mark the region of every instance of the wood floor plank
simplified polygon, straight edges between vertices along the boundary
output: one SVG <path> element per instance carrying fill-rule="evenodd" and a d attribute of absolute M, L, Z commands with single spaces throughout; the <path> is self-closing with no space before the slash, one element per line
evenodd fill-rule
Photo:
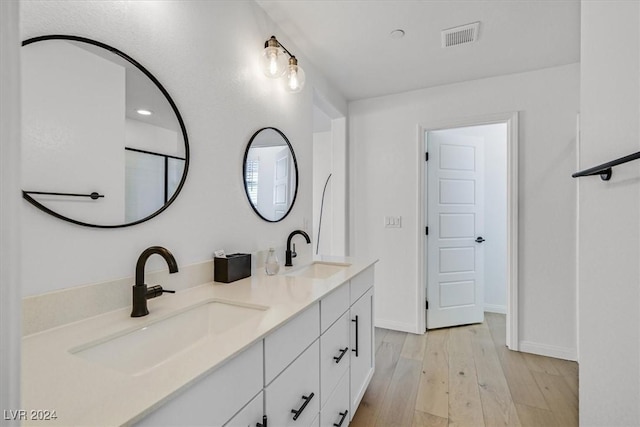
<path fill-rule="evenodd" d="M 418 335 L 409 333 L 406 337 L 403 348 L 401 353 L 401 357 L 419 361 L 421 362 L 424 358 L 425 354 L 425 350 L 427 338 L 427 334 Z"/>
<path fill-rule="evenodd" d="M 522 427 L 560 427 L 554 415 L 551 411 L 520 404 L 516 404 L 516 407 Z"/>
<path fill-rule="evenodd" d="M 556 368 L 560 373 L 576 397 L 580 396 L 579 395 L 579 385 L 578 370 L 578 366 L 577 362 L 570 361 L 559 359 L 552 359 L 553 362 Z"/>
<path fill-rule="evenodd" d="M 416 410 L 434 415 L 441 418 L 448 419 L 449 409 L 449 356 L 448 351 L 449 329 L 440 329 L 427 332 L 427 339 L 416 403 Z"/>
<path fill-rule="evenodd" d="M 505 345 L 505 315 L 487 314 L 483 324 L 435 330 L 422 336 L 381 329 L 376 329 L 376 372 L 350 425 L 355 427 L 388 426 L 480 426 L 521 425 L 525 427 L 578 427 L 578 363 L 509 351 Z"/>
<path fill-rule="evenodd" d="M 404 344 L 404 342 L 408 334 L 405 332 L 398 331 L 392 330 L 387 330 L 387 332 L 383 338 L 382 341 L 386 343 L 400 344 L 401 349 Z"/>
<path fill-rule="evenodd" d="M 510 391 L 495 349 L 495 345 L 488 328 L 486 324 L 480 324 L 473 327 L 476 332 L 471 338 L 482 406 L 485 424 L 489 426 L 519 426 L 520 424 L 516 408 L 513 402 Z"/>
<path fill-rule="evenodd" d="M 440 417 L 427 413 L 419 411 L 415 411 L 413 420 L 412 427 L 448 427 L 448 419 Z"/>
<path fill-rule="evenodd" d="M 560 372 L 556 368 L 551 358 L 529 353 L 522 353 L 525 361 L 530 371 L 534 372 L 538 372 L 545 373 L 553 375 L 560 375 Z"/>
<path fill-rule="evenodd" d="M 379 328 L 375 328 L 375 351 L 377 352 L 388 330 L 387 329 Z"/>
<path fill-rule="evenodd" d="M 574 394 L 561 376 L 538 372 L 532 372 L 534 377 L 558 423 L 564 426 L 578 426 L 578 398 Z"/>
<path fill-rule="evenodd" d="M 369 427 L 375 425 L 378 416 L 382 407 L 384 397 L 387 391 L 388 387 L 397 365 L 404 341 L 404 337 L 405 333 L 397 333 L 397 331 L 388 331 L 384 336 L 389 336 L 389 340 L 381 339 L 380 346 L 376 353 L 375 368 L 375 372 L 369 385 L 361 401 L 361 403 L 350 425 L 356 427 L 360 426 L 365 427 Z"/>
<path fill-rule="evenodd" d="M 459 327 L 450 329 L 449 352 L 449 426 L 484 426 L 484 420 L 472 348 L 471 341 L 471 335 L 476 334 L 471 327 Z"/>
<path fill-rule="evenodd" d="M 392 378 L 384 398 L 382 407 L 376 422 L 376 427 L 411 427 L 415 410 L 415 402 L 422 365 L 422 361 L 413 360 L 401 357 L 398 362 Z"/>

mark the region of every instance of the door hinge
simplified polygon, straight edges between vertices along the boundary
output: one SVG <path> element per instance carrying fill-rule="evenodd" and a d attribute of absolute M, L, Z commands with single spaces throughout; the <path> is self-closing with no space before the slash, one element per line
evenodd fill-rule
<path fill-rule="evenodd" d="M 428 300 L 426 300 L 425 309 L 429 310 L 427 309 L 429 309 L 429 305 Z"/>
<path fill-rule="evenodd" d="M 427 227 L 425 227 L 425 235 L 429 235 L 429 228 Z"/>
<path fill-rule="evenodd" d="M 425 154 L 425 161 L 429 161 L 429 154 L 427 151 Z"/>

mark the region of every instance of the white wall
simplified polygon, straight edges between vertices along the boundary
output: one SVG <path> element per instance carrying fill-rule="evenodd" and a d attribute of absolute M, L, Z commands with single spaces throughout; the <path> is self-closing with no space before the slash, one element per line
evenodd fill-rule
<path fill-rule="evenodd" d="M 580 420 L 581 425 L 590 426 L 640 426 L 640 163 L 636 161 L 614 168 L 611 180 L 605 183 L 597 177 L 580 177 L 579 210 L 579 230 Z M 580 108 L 581 136 L 580 140 L 581 168 L 588 168 L 640 150 L 640 3 L 624 1 L 582 1 L 581 6 L 581 95 Z"/>
<path fill-rule="evenodd" d="M 124 144 L 125 130 L 125 68 L 66 41 L 46 41 L 27 45 L 21 49 L 22 67 L 23 142 L 22 147 L 23 168 L 22 173 L 23 189 L 33 191 L 84 193 L 98 192 L 106 197 L 96 199 L 33 195 L 35 199 L 59 214 L 81 221 L 102 224 L 120 224 L 124 222 L 125 212 L 124 184 L 125 180 Z"/>
<path fill-rule="evenodd" d="M 501 313 L 506 313 L 507 295 L 506 289 L 507 255 L 507 188 L 506 184 L 507 174 L 507 127 L 505 123 L 477 126 L 472 126 L 435 131 L 444 137 L 454 138 L 458 135 L 472 136 L 482 138 L 483 142 L 485 163 L 484 172 L 484 230 L 482 235 L 485 239 L 484 246 L 484 301 L 485 311 Z"/>
<path fill-rule="evenodd" d="M 415 253 L 422 231 L 417 229 L 417 196 L 419 175 L 417 153 L 418 125 L 519 110 L 519 196 L 520 219 L 519 234 L 519 329 L 521 342 L 529 351 L 575 358 L 576 338 L 575 237 L 575 188 L 570 176 L 574 169 L 575 127 L 579 88 L 579 64 L 565 66 L 438 87 L 350 103 L 351 226 L 353 255 L 372 255 L 381 258 L 376 268 L 376 324 L 416 332 L 424 301 L 417 301 L 418 262 Z M 384 233 L 383 217 L 390 214 L 403 215 L 403 227 L 392 233 Z"/>
<path fill-rule="evenodd" d="M 125 147 L 132 148 L 179 157 L 184 157 L 184 145 L 181 134 L 179 135 L 176 131 L 157 126 L 137 120 L 125 118 Z"/>
<path fill-rule="evenodd" d="M 57 289 L 131 276 L 138 256 L 149 245 L 162 245 L 172 251 L 180 266 L 208 260 L 215 249 L 223 248 L 228 252 L 252 252 L 273 246 L 283 247 L 289 232 L 302 227 L 305 217 L 310 223 L 312 202 L 312 102 L 314 86 L 334 104 L 346 112 L 346 101 L 330 86 L 305 57 L 254 2 L 221 1 L 209 2 L 157 1 L 97 2 L 30 1 L 21 3 L 22 38 L 52 33 L 73 34 L 95 39 L 120 49 L 144 65 L 166 88 L 182 113 L 188 133 L 191 150 L 189 174 L 181 194 L 167 210 L 153 220 L 132 227 L 103 230 L 80 227 L 57 220 L 22 202 L 21 212 L 24 223 L 23 248 L 23 295 L 32 295 Z M 296 203 L 290 215 L 284 220 L 275 224 L 264 222 L 252 210 L 244 192 L 242 176 L 242 162 L 246 145 L 255 131 L 266 126 L 278 127 L 287 135 L 295 151 L 300 171 L 300 186 Z M 307 87 L 299 94 L 286 94 L 280 82 L 267 79 L 258 69 L 258 59 L 265 40 L 274 33 L 297 56 L 307 74 Z M 152 257 L 148 270 L 166 268 L 158 257 Z"/>
<path fill-rule="evenodd" d="M 5 411 L 20 409 L 20 357 L 21 335 L 20 274 L 20 248 L 21 222 L 19 217 L 20 193 L 19 187 L 20 177 L 20 103 L 19 29 L 18 27 L 19 5 L 18 1 L 1 1 L 0 6 L 0 94 L 0 171 L 0 257 L 0 379 L 0 410 Z M 3 425 L 19 425 L 19 422 L 3 421 Z"/>
<path fill-rule="evenodd" d="M 313 220 L 314 254 L 316 254 L 316 246 L 318 243 L 318 226 L 320 219 L 320 209 L 323 208 L 322 220 L 320 234 L 320 240 L 318 248 L 318 255 L 334 255 L 333 246 L 333 223 L 332 184 L 333 176 L 328 182 L 324 196 L 324 205 L 322 205 L 323 193 L 328 176 L 332 173 L 332 142 L 331 131 L 317 132 L 313 134 L 313 156 L 314 160 L 313 169 Z"/>

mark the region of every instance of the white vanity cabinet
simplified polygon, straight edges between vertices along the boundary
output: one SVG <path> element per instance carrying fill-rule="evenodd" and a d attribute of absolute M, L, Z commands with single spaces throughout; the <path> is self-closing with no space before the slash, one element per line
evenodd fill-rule
<path fill-rule="evenodd" d="M 256 343 L 141 421 L 139 426 L 199 425 L 234 427 L 252 427 L 264 424 L 262 416 L 267 416 L 267 425 L 271 427 L 348 426 L 372 377 L 374 369 L 373 287 L 374 281 L 373 267 L 369 267 L 341 285 L 267 335 L 264 339 Z"/>
<path fill-rule="evenodd" d="M 320 409 L 319 364 L 319 341 L 317 340 L 306 350 L 270 384 L 265 389 L 265 411 L 267 415 L 269 425 L 278 427 L 293 426 L 308 427 L 317 417 Z"/>
<path fill-rule="evenodd" d="M 351 357 L 350 362 L 350 406 L 351 412 L 350 417 L 352 418 L 368 386 L 374 371 L 375 366 L 373 312 L 374 297 L 373 286 L 373 268 L 369 268 L 351 280 L 351 296 L 354 300 L 350 308 L 350 315 L 352 324 L 350 336 Z"/>
<path fill-rule="evenodd" d="M 261 391 L 258 395 L 247 404 L 243 409 L 224 425 L 224 427 L 254 427 L 259 423 L 263 423 L 264 407 L 264 392 Z"/>
<path fill-rule="evenodd" d="M 263 346 L 261 340 L 247 349 L 204 378 L 198 381 L 182 393 L 139 422 L 137 426 L 221 426 L 229 420 L 255 396 L 262 391 L 263 363 Z"/>

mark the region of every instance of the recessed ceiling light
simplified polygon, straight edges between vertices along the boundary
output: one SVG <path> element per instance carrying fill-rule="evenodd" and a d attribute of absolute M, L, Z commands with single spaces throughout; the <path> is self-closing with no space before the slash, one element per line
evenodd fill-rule
<path fill-rule="evenodd" d="M 149 116 L 153 114 L 153 112 L 149 110 L 143 109 L 139 109 L 135 111 L 137 112 L 137 113 L 144 116 Z"/>
<path fill-rule="evenodd" d="M 390 37 L 393 39 L 399 39 L 405 36 L 405 31 L 401 29 L 396 29 L 390 32 Z"/>

